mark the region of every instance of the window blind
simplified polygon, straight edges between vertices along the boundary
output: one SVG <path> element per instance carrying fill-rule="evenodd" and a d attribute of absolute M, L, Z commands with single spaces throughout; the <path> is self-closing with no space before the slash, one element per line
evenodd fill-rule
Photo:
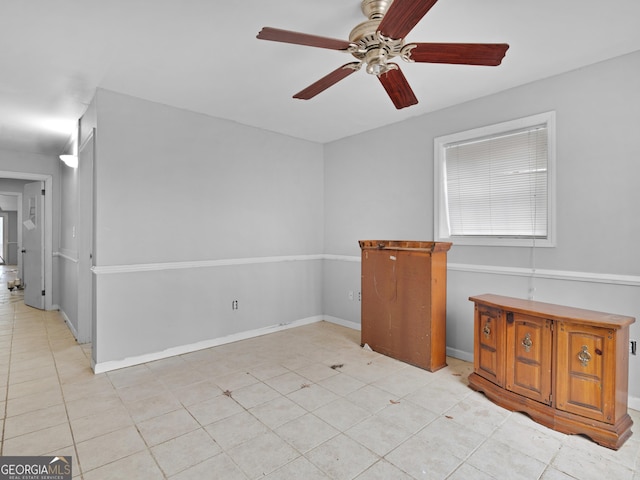
<path fill-rule="evenodd" d="M 446 201 L 450 236 L 493 236 L 539 238 L 547 238 L 547 196 L 548 138 L 546 124 L 489 137 L 452 143 L 445 146 Z"/>

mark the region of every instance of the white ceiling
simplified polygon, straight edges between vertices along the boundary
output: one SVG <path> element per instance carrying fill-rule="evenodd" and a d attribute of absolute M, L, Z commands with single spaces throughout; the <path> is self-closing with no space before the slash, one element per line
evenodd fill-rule
<path fill-rule="evenodd" d="M 500 67 L 461 66 L 400 63 L 420 103 L 412 107 L 396 110 L 377 79 L 360 70 L 308 102 L 294 99 L 292 95 L 353 58 L 343 52 L 260 40 L 254 38 L 263 25 L 347 40 L 350 30 L 363 19 L 359 0 L 96 0 L 0 0 L 0 148 L 56 155 L 62 152 L 76 122 L 99 87 L 285 134 L 324 143 L 577 68 L 640 49 L 640 0 L 440 0 L 406 38 L 410 42 L 457 42 L 510 43 L 510 47 Z"/>

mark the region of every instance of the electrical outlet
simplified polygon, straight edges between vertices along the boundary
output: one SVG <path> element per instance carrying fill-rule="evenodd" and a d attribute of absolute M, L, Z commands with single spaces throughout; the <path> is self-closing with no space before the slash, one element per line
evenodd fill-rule
<path fill-rule="evenodd" d="M 238 310 L 238 300 L 233 300 L 232 303 L 232 310 Z"/>
<path fill-rule="evenodd" d="M 361 299 L 361 292 L 358 292 L 358 300 L 360 303 Z"/>
<path fill-rule="evenodd" d="M 631 355 L 637 355 L 637 341 L 635 340 L 631 340 L 630 343 L 630 350 L 629 350 Z"/>

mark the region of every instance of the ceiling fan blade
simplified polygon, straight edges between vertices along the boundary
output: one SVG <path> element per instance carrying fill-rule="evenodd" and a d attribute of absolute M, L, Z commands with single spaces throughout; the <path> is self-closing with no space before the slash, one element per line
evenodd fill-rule
<path fill-rule="evenodd" d="M 350 45 L 348 41 L 319 36 L 268 27 L 263 27 L 256 38 L 266 40 L 323 48 L 337 50 L 347 50 Z"/>
<path fill-rule="evenodd" d="M 417 43 L 415 44 L 409 44 L 404 47 L 408 52 L 407 57 L 409 61 L 432 63 L 460 64 L 473 65 L 496 66 L 500 64 L 509 46 L 508 44 L 483 44 L 461 43 Z"/>
<path fill-rule="evenodd" d="M 378 29 L 383 36 L 395 39 L 404 38 L 435 4 L 438 0 L 394 0 L 392 4 L 390 5 L 381 22 Z"/>
<path fill-rule="evenodd" d="M 419 103 L 413 91 L 401 70 L 396 64 L 388 64 L 390 65 L 394 65 L 398 68 L 392 68 L 385 73 L 377 76 L 397 109 L 401 109 Z"/>
<path fill-rule="evenodd" d="M 309 100 L 359 69 L 361 64 L 358 62 L 351 62 L 340 67 L 296 94 L 292 97 L 298 99 Z"/>

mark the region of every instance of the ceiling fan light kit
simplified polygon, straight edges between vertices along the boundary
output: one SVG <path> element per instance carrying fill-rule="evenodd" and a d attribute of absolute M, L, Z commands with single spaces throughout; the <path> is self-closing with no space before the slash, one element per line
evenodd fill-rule
<path fill-rule="evenodd" d="M 268 27 L 264 27 L 256 37 L 260 39 L 337 50 L 353 55 L 358 61 L 345 64 L 293 96 L 295 98 L 309 100 L 359 69 L 364 65 L 367 73 L 377 76 L 396 108 L 400 109 L 419 103 L 398 64 L 390 61 L 396 57 L 411 63 L 439 63 L 494 66 L 499 66 L 509 46 L 505 44 L 448 43 L 405 43 L 404 38 L 435 4 L 438 0 L 362 0 L 361 9 L 367 20 L 357 25 L 351 32 L 347 41 Z"/>

